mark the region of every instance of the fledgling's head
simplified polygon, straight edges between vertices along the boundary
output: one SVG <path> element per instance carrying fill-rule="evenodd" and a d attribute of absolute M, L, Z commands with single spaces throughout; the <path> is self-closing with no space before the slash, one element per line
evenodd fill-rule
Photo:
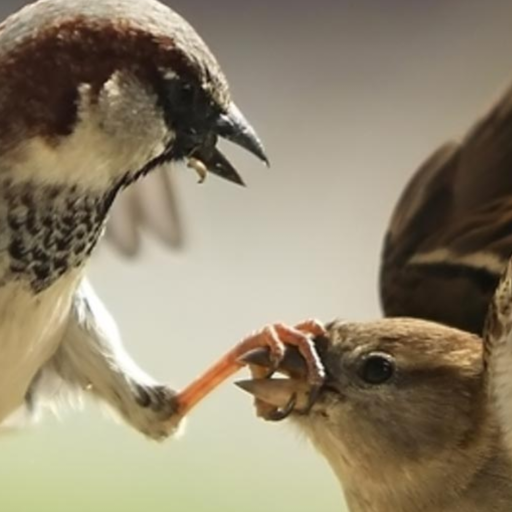
<path fill-rule="evenodd" d="M 485 392 L 483 384 L 482 346 L 480 338 L 440 325 L 417 320 L 385 319 L 369 323 L 334 323 L 329 329 L 329 340 L 322 357 L 328 376 L 328 381 L 309 415 L 295 417 L 298 423 L 332 464 L 342 464 L 344 472 L 350 473 L 352 466 L 357 465 L 361 473 L 370 477 L 375 470 L 389 474 L 420 463 L 426 465 L 440 459 L 457 447 L 473 442 L 474 430 L 479 427 L 480 419 L 485 413 Z M 336 451 L 342 455 L 334 461 L 328 454 Z"/>
<path fill-rule="evenodd" d="M 351 510 L 364 511 L 441 510 L 420 507 L 445 493 L 459 493 L 460 488 L 469 484 L 489 458 L 490 450 L 495 448 L 496 434 L 495 421 L 489 413 L 486 396 L 481 339 L 468 333 L 421 320 L 396 318 L 364 323 L 349 323 L 335 322 L 328 326 L 328 337 L 316 341 L 318 354 L 326 370 L 327 378 L 310 411 L 306 413 L 300 412 L 307 402 L 309 388 L 305 379 L 307 369 L 303 358 L 296 352 L 287 356 L 278 370 L 292 378 L 253 380 L 240 383 L 243 388 L 268 404 L 284 407 L 295 392 L 297 411 L 290 413 L 290 420 L 301 429 L 329 462 L 342 484 Z"/>
<path fill-rule="evenodd" d="M 53 184 L 75 184 L 80 187 L 100 190 L 116 185 L 122 186 L 166 162 L 184 160 L 200 170 L 211 172 L 238 183 L 242 179 L 216 147 L 219 137 L 232 141 L 266 161 L 263 148 L 255 133 L 232 101 L 226 79 L 215 58 L 191 26 L 171 9 L 154 0 L 41 0 L 24 8 L 0 25 L 0 141 L 1 167 L 17 167 L 16 180 L 34 179 Z"/>

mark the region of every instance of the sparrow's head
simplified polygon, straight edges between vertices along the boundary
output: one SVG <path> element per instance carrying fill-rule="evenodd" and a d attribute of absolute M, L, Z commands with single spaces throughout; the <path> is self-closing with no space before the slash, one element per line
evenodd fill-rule
<path fill-rule="evenodd" d="M 328 460 L 349 496 L 353 492 L 391 493 L 398 497 L 405 487 L 417 485 L 441 485 L 443 481 L 439 477 L 461 453 L 470 458 L 487 440 L 479 435 L 485 426 L 486 405 L 483 381 L 482 342 L 476 336 L 436 324 L 412 319 L 385 319 L 369 323 L 333 323 L 328 328 L 328 338 L 316 341 L 318 354 L 326 369 L 327 379 L 310 411 L 306 413 L 298 412 L 307 402 L 306 366 L 302 357 L 294 349 L 284 360 L 279 370 L 292 378 L 252 380 L 239 383 L 243 388 L 263 401 L 283 408 L 289 401 L 292 393 L 296 394 L 297 411 L 289 416 Z M 403 510 L 397 506 L 388 510 Z"/>
<path fill-rule="evenodd" d="M 211 172 L 235 182 L 241 182 L 241 177 L 217 148 L 218 139 L 223 138 L 242 146 L 266 162 L 263 148 L 256 134 L 232 100 L 226 79 L 215 58 L 191 26 L 172 10 L 155 0 L 40 0 L 7 19 L 0 27 L 0 73 L 3 78 L 0 87 L 0 150 L 11 166 L 19 163 L 23 177 L 37 177 L 44 172 L 43 181 L 69 181 L 71 175 L 81 186 L 104 187 L 124 180 L 124 185 L 165 162 L 184 160 L 200 172 Z"/>

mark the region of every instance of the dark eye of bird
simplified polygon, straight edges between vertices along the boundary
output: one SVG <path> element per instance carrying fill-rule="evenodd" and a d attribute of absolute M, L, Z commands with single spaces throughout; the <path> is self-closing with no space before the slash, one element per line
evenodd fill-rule
<path fill-rule="evenodd" d="M 182 157 L 190 154 L 198 145 L 202 145 L 204 136 L 211 132 L 219 113 L 217 108 L 199 84 L 177 77 L 164 80 L 163 97 L 163 103 L 169 125 L 176 131 L 175 152 L 175 157 Z"/>
<path fill-rule="evenodd" d="M 195 107 L 199 101 L 199 92 L 196 87 L 190 84 L 183 84 L 179 90 L 177 96 L 180 96 L 176 100 L 185 106 L 190 107 Z"/>
<path fill-rule="evenodd" d="M 172 112 L 175 120 L 182 121 L 191 121 L 190 116 L 194 117 L 200 99 L 200 95 L 197 86 L 186 82 L 178 78 L 174 78 L 166 81 L 165 92 L 165 101 L 167 105 L 167 109 Z"/>
<path fill-rule="evenodd" d="M 203 145 L 206 137 L 212 131 L 213 121 L 212 109 L 205 93 L 198 84 L 186 80 L 179 77 L 173 77 L 163 81 L 164 86 L 161 91 L 161 97 L 168 125 L 175 131 L 175 137 L 172 148 L 172 157 L 176 159 L 184 158 L 192 154 L 195 149 Z"/>
<path fill-rule="evenodd" d="M 394 360 L 388 354 L 375 352 L 368 355 L 364 358 L 360 370 L 360 376 L 367 384 L 377 385 L 382 384 L 390 380 L 395 371 L 395 367 Z"/>

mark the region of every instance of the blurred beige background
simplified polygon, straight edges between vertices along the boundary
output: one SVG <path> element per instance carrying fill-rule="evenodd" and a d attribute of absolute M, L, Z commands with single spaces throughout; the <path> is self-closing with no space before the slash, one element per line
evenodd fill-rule
<path fill-rule="evenodd" d="M 448 137 L 460 134 L 512 79 L 512 3 L 505 1 L 336 0 L 298 1 L 173 0 L 172 5 L 194 25 L 214 50 L 230 79 L 236 100 L 264 139 L 274 167 L 270 171 L 232 147 L 227 150 L 250 186 L 246 191 L 212 179 L 199 188 L 192 173 L 179 170 L 177 179 L 188 235 L 186 251 L 169 255 L 149 239 L 141 263 L 125 262 L 106 251 L 91 265 L 91 278 L 120 325 L 130 352 L 148 372 L 181 387 L 246 333 L 270 321 L 295 322 L 313 315 L 327 321 L 336 315 L 359 320 L 380 315 L 376 283 L 381 241 L 392 207 L 408 177 L 431 151 Z M 65 413 L 60 422 L 49 418 L 37 429 L 0 439 L 1 512 L 97 512 L 184 511 L 262 512 L 271 510 L 335 512 L 343 509 L 338 485 L 326 465 L 288 424 L 270 425 L 254 419 L 250 400 L 232 385 L 226 385 L 190 417 L 185 437 L 162 445 L 151 444 L 132 431 L 105 418 L 94 406 L 81 413 Z M 0 12 L 3 17 L 26 2 L 1 0 Z"/>

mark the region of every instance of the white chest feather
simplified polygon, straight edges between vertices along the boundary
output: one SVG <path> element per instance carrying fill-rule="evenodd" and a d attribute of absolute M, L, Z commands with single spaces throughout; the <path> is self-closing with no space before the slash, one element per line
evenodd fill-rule
<path fill-rule="evenodd" d="M 0 289 L 0 422 L 21 405 L 32 380 L 39 370 L 55 351 L 60 343 L 68 320 L 73 296 L 81 276 L 81 271 L 73 271 L 47 290 L 36 295 L 26 286 L 19 282 L 11 282 Z"/>

